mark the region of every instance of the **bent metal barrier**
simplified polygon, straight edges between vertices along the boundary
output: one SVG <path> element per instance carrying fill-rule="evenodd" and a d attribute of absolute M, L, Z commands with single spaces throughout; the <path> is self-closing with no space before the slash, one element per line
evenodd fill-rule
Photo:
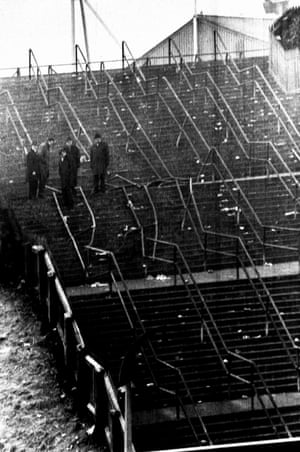
<path fill-rule="evenodd" d="M 57 332 L 61 349 L 64 369 L 71 385 L 76 387 L 78 400 L 81 406 L 87 409 L 93 418 L 96 436 L 106 440 L 111 452 L 134 452 L 132 444 L 125 447 L 126 428 L 125 421 L 118 403 L 116 390 L 109 376 L 101 365 L 86 352 L 85 345 L 65 292 L 49 253 L 44 247 L 26 243 L 24 251 L 24 269 L 26 284 L 37 290 L 39 304 L 44 314 L 44 319 L 48 326 Z"/>

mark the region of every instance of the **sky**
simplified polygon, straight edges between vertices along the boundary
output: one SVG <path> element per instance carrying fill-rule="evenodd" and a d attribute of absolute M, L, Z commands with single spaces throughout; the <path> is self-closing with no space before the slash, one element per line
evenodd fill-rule
<path fill-rule="evenodd" d="M 144 53 L 188 21 L 193 16 L 195 9 L 195 0 L 87 0 L 97 12 L 110 31 L 110 35 L 95 17 L 91 11 L 86 5 L 86 17 L 91 61 L 120 60 L 121 56 L 120 41 L 126 41 L 134 57 L 139 57 Z M 72 53 L 71 24 L 71 0 L 0 0 L 0 68 L 8 67 L 13 68 L 27 66 L 28 62 L 28 49 L 32 48 L 40 65 L 71 63 L 73 59 Z M 207 14 L 255 16 L 264 17 L 263 0 L 197 0 L 197 12 Z M 76 42 L 84 50 L 84 43 L 79 0 L 75 0 L 76 18 Z M 290 0 L 294 4 L 300 4 L 300 1 Z"/>

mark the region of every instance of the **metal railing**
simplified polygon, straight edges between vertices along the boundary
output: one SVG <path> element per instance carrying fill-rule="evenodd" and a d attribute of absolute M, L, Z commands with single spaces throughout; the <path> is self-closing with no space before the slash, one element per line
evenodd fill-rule
<path fill-rule="evenodd" d="M 210 164 L 216 171 L 219 178 L 226 187 L 229 181 L 232 182 L 235 187 L 238 198 L 236 198 L 233 191 L 228 186 L 228 192 L 239 210 L 240 208 L 246 221 L 259 243 L 263 248 L 264 254 L 266 247 L 289 250 L 298 252 L 299 260 L 300 258 L 300 252 L 299 248 L 300 244 L 298 243 L 297 247 L 285 246 L 267 242 L 267 230 L 285 232 L 294 232 L 297 236 L 300 230 L 297 228 L 282 227 L 275 225 L 267 225 L 263 224 L 248 200 L 236 178 L 234 178 L 219 152 L 216 148 L 212 148 L 209 153 L 206 160 L 203 164 L 204 167 L 209 158 L 212 157 L 212 163 Z M 217 165 L 216 157 L 228 175 L 226 179 L 217 166 Z M 255 224 L 249 219 L 249 212 L 247 215 L 246 209 L 250 212 Z M 263 238 L 262 238 L 255 225 L 259 227 L 263 234 Z M 199 172 L 203 173 L 203 167 Z M 263 260 L 265 263 L 265 256 L 263 256 Z M 242 203 L 244 203 L 244 207 L 242 207 Z"/>
<path fill-rule="evenodd" d="M 251 388 L 252 408 L 254 405 L 254 395 L 255 395 L 272 427 L 274 431 L 279 435 L 278 428 L 269 413 L 261 396 L 260 391 L 257 387 L 254 379 L 256 376 L 263 387 L 266 395 L 271 405 L 274 409 L 287 436 L 290 437 L 292 436 L 288 427 L 284 421 L 273 396 L 270 391 L 264 379 L 262 374 L 254 361 L 244 357 L 242 354 L 231 351 L 227 346 L 219 330 L 204 298 L 184 256 L 178 244 L 166 241 L 156 240 L 158 244 L 176 249 L 176 260 L 172 261 L 165 258 L 161 258 L 156 255 L 154 258 L 175 265 L 183 283 L 188 293 L 190 299 L 199 319 L 201 332 L 200 337 L 204 338 L 203 332 L 205 331 L 223 369 L 228 376 L 237 381 L 245 384 Z M 250 373 L 250 378 L 248 379 L 232 372 L 232 365 L 234 359 L 245 364 L 249 365 Z M 186 281 L 186 274 L 192 286 L 197 295 L 197 301 L 194 297 L 189 286 Z M 178 256 L 185 270 L 185 274 L 183 274 L 178 262 Z M 204 318 L 205 314 L 208 318 L 208 322 L 212 325 L 213 333 Z M 222 351 L 220 351 L 217 342 L 222 346 Z M 148 240 L 154 243 L 155 240 L 148 238 Z M 201 305 L 201 310 L 199 309 L 198 300 Z M 217 341 L 213 338 L 215 334 Z"/>
<path fill-rule="evenodd" d="M 291 126 L 294 132 L 299 139 L 300 133 L 295 124 L 286 110 L 278 96 L 275 92 L 259 66 L 255 65 L 241 69 L 240 70 L 238 66 L 235 61 L 227 51 L 226 46 L 222 40 L 221 36 L 217 35 L 220 40 L 226 53 L 226 57 L 224 61 L 225 66 L 229 71 L 234 81 L 238 86 L 243 87 L 244 82 L 240 81 L 240 75 L 251 70 L 252 70 L 252 74 L 254 90 L 255 95 L 255 87 L 260 91 L 266 101 L 289 138 L 292 144 L 296 147 L 297 151 L 296 156 L 299 161 L 300 158 L 300 149 L 299 147 L 293 138 L 285 123 L 280 117 L 279 112 L 281 112 L 286 120 Z M 263 82 L 264 86 L 266 87 L 278 106 L 278 110 L 276 111 L 269 98 L 264 90 L 260 85 L 257 80 L 254 79 L 255 75 L 253 74 L 256 72 Z M 227 63 L 230 62 L 234 70 L 233 71 Z M 222 55 L 222 51 L 218 52 Z"/>
<path fill-rule="evenodd" d="M 159 358 L 156 353 L 151 341 L 148 336 L 147 331 L 140 316 L 137 308 L 132 297 L 127 284 L 123 276 L 116 258 L 113 252 L 95 247 L 89 247 L 88 245 L 87 249 L 89 253 L 93 252 L 109 258 L 110 265 L 111 289 L 114 286 L 119 298 L 131 329 L 137 337 L 137 331 L 136 324 L 144 336 L 153 358 L 155 362 L 167 369 L 172 370 L 175 376 L 175 381 L 181 382 L 188 398 L 192 404 L 194 415 L 198 420 L 205 435 L 208 444 L 213 444 L 212 443 L 205 425 L 199 412 L 196 407 L 189 389 L 187 385 L 181 370 L 166 361 Z M 146 366 L 157 389 L 162 392 L 170 395 L 176 398 L 179 405 L 182 410 L 191 429 L 195 439 L 198 440 L 198 436 L 187 412 L 184 404 L 179 393 L 164 387 L 160 386 L 149 361 L 149 357 L 141 345 L 141 347 Z M 114 274 L 113 269 L 115 270 L 125 293 L 131 310 L 134 313 L 135 321 L 133 320 L 125 301 Z"/>
<path fill-rule="evenodd" d="M 136 125 L 138 125 L 140 129 L 150 148 L 153 152 L 160 163 L 162 168 L 166 171 L 168 177 L 172 178 L 174 177 L 162 159 L 159 153 L 148 135 L 143 127 L 126 100 L 116 84 L 113 79 L 111 75 L 104 68 L 104 72 L 106 76 L 108 81 L 114 88 L 116 92 L 126 108 L 126 109 L 130 115 Z"/>
<path fill-rule="evenodd" d="M 88 272 L 86 266 L 82 257 L 77 243 L 75 238 L 70 229 L 68 223 L 67 218 L 63 213 L 56 194 L 54 191 L 52 194 L 59 214 L 62 221 L 73 246 L 76 255 L 78 259 L 83 273 L 86 279 L 88 276 Z"/>
<path fill-rule="evenodd" d="M 188 276 L 188 280 L 192 282 L 192 285 L 200 299 L 205 311 L 208 315 L 209 319 L 212 323 L 217 336 L 225 350 L 228 357 L 234 357 L 251 364 L 255 370 L 261 383 L 262 383 L 271 403 L 275 409 L 289 437 L 290 435 L 289 429 L 286 426 L 282 418 L 275 401 L 266 384 L 260 372 L 255 363 L 233 352 L 229 351 L 217 326 L 213 318 L 202 294 L 197 284 L 186 260 L 178 244 L 151 238 L 145 240 L 153 243 L 153 251 L 149 257 L 152 260 L 157 260 L 174 265 L 182 281 L 197 312 L 201 322 L 200 335 L 203 341 L 203 329 L 204 327 L 223 367 L 230 376 L 238 380 L 248 384 L 253 387 L 253 381 L 248 381 L 241 377 L 232 373 L 226 366 L 221 354 L 206 324 L 203 323 L 203 312 L 199 310 L 196 302 L 187 284 L 186 275 Z M 270 320 L 278 333 L 278 329 L 263 301 L 259 292 L 253 283 L 245 266 L 243 266 L 246 276 L 249 280 L 252 287 L 255 291 L 263 308 L 266 312 L 266 335 L 268 332 L 268 323 Z M 156 253 L 158 244 L 166 245 L 168 247 L 172 247 L 177 251 L 173 254 L 175 259 L 171 260 L 164 258 L 158 257 Z M 249 255 L 247 254 L 258 278 L 266 294 L 270 297 L 270 295 Z M 292 357 L 287 347 L 285 346 L 286 351 L 297 372 L 297 381 L 298 383 L 299 369 L 294 362 Z M 177 261 L 178 254 L 186 272 L 184 276 Z M 276 312 L 285 327 L 282 317 L 273 302 L 272 306 Z M 258 398 L 263 407 L 263 402 L 260 398 L 258 391 L 255 392 Z M 247 252 L 240 238 L 236 238 L 241 243 L 241 247 Z M 187 208 L 182 195 L 181 200 L 186 210 Z M 151 202 L 152 208 L 156 210 L 154 202 Z M 179 191 L 179 184 L 176 180 L 176 185 Z M 292 339 L 290 335 L 288 339 Z M 243 264 L 241 261 L 241 268 Z M 270 420 L 268 413 L 267 416 Z M 157 214 L 154 216 L 157 218 Z M 288 334 L 288 331 L 284 331 Z"/>
<path fill-rule="evenodd" d="M 6 104 L 6 111 L 16 133 L 19 142 L 24 151 L 24 156 L 28 151 L 26 145 L 24 142 L 24 138 L 22 138 L 22 134 L 23 133 L 27 142 L 30 147 L 32 143 L 31 136 L 26 128 L 19 112 L 15 104 L 11 94 L 9 90 L 3 90 L 0 92 L 0 96 L 6 96 L 8 99 L 8 104 Z M 21 132 L 20 132 L 16 122 L 11 111 L 12 110 L 21 128 Z"/>
<path fill-rule="evenodd" d="M 47 325 L 53 331 L 57 331 L 59 340 L 62 348 L 64 360 L 64 376 L 72 387 L 76 387 L 79 398 L 80 405 L 92 414 L 95 424 L 95 434 L 97 438 L 102 438 L 104 433 L 111 450 L 120 451 L 120 444 L 124 444 L 128 427 L 124 419 L 118 400 L 116 388 L 113 384 L 110 376 L 100 364 L 87 353 L 86 346 L 77 323 L 74 317 L 69 301 L 55 269 L 55 266 L 49 251 L 40 246 L 30 245 L 25 248 L 25 259 L 26 281 L 28 285 L 32 284 L 39 288 L 39 299 L 46 311 Z M 134 446 L 129 443 L 129 448 L 134 452 Z M 34 281 L 30 279 L 29 274 L 33 277 Z M 31 261 L 34 256 L 35 262 Z"/>
<path fill-rule="evenodd" d="M 96 91 L 97 90 L 98 86 L 98 83 L 88 61 L 87 60 L 85 55 L 78 44 L 76 44 L 75 47 L 75 66 L 76 74 L 78 74 L 79 70 L 79 68 L 84 75 L 85 85 L 85 92 L 91 91 L 95 99 L 98 99 L 98 95 Z M 82 64 L 81 60 L 82 58 L 83 62 Z M 96 90 L 95 89 L 96 86 Z"/>
<path fill-rule="evenodd" d="M 172 38 L 168 38 L 168 46 L 169 64 L 170 66 L 172 60 L 173 60 L 176 66 L 177 70 L 183 77 L 188 87 L 191 91 L 194 89 L 193 85 L 186 74 L 186 71 L 190 77 L 193 78 L 193 74 L 190 68 L 187 64 L 179 48 L 175 42 Z M 175 49 L 176 55 L 174 52 Z"/>
<path fill-rule="evenodd" d="M 163 96 L 161 93 L 158 93 L 159 98 L 163 103 L 167 109 L 168 112 L 174 121 L 177 125 L 180 131 L 179 135 L 176 141 L 176 145 L 178 143 L 182 135 L 184 135 L 185 139 L 188 141 L 189 145 L 193 152 L 197 160 L 200 158 L 199 153 L 189 136 L 184 127 L 185 123 L 189 120 L 189 115 L 186 115 L 183 124 L 180 124 L 176 116 L 169 105 L 167 101 Z"/>
<path fill-rule="evenodd" d="M 244 131 L 235 115 L 221 92 L 211 77 L 209 78 L 213 84 L 214 89 L 216 89 L 219 95 L 230 115 L 232 120 L 236 126 L 239 133 L 246 145 L 246 149 L 231 123 L 226 117 L 218 102 L 208 87 L 204 88 L 211 99 L 218 112 L 231 132 L 243 154 L 249 161 L 249 169 L 251 173 L 251 163 L 260 161 L 264 163 L 265 166 L 269 166 L 277 172 L 277 174 L 280 174 L 271 160 L 273 154 L 277 160 L 278 160 L 295 185 L 295 195 L 292 194 L 293 199 L 297 204 L 297 199 L 299 182 L 292 171 L 283 158 L 280 153 L 271 141 L 253 141 L 248 139 L 248 137 Z M 265 146 L 267 151 L 266 154 L 266 158 L 258 158 L 253 155 L 253 149 L 257 146 Z M 288 191 L 291 193 L 290 188 Z"/>
<path fill-rule="evenodd" d="M 193 183 L 190 178 L 189 191 L 199 227 L 203 234 L 221 238 L 229 238 L 235 240 L 238 244 L 236 254 L 214 249 L 209 250 L 203 246 L 203 242 L 200 238 L 197 227 L 193 219 L 192 214 L 189 209 L 189 204 L 185 201 L 177 181 L 177 188 L 180 194 L 181 200 L 184 207 L 184 211 L 188 213 L 191 224 L 198 240 L 198 244 L 203 248 L 205 252 L 210 251 L 214 253 L 228 255 L 233 255 L 239 265 L 243 270 L 246 277 L 256 294 L 258 300 L 266 314 L 265 332 L 266 336 L 269 334 L 269 324 L 271 323 L 286 352 L 289 359 L 296 371 L 297 377 L 297 390 L 300 391 L 300 347 L 291 335 L 282 315 L 278 309 L 276 304 L 260 274 L 252 258 L 240 237 L 229 234 L 220 233 L 206 229 L 203 224 L 199 208 L 196 201 L 193 191 Z M 297 355 L 296 359 L 293 358 L 287 345 L 279 330 L 270 310 L 272 308 L 274 313 L 280 324 L 292 349 L 296 351 Z M 253 274 L 259 283 L 259 290 L 255 285 L 251 276 L 239 254 L 243 254 Z M 261 290 L 267 299 L 266 304 L 262 298 L 262 294 L 258 291 Z"/>
<path fill-rule="evenodd" d="M 236 187 L 245 205 L 257 224 L 263 232 L 264 237 L 262 240 L 255 227 L 250 220 L 249 216 L 244 212 L 245 217 L 256 237 L 263 246 L 273 246 L 276 248 L 289 249 L 287 250 L 298 251 L 298 248 L 289 247 L 285 247 L 273 244 L 269 244 L 265 242 L 265 231 L 268 230 L 292 231 L 298 233 L 298 228 L 289 228 L 279 227 L 276 225 L 264 225 L 259 218 L 239 184 L 230 171 L 222 157 L 216 148 L 211 148 L 192 117 L 178 96 L 176 92 L 168 80 L 164 76 L 162 80 L 164 80 L 177 102 L 180 106 L 190 124 L 193 128 L 198 136 L 201 140 L 207 152 L 206 160 L 202 165 L 204 165 L 208 157 L 212 152 L 216 155 L 228 175 L 228 179 L 232 181 Z M 299 184 L 297 180 L 276 149 L 270 142 L 267 142 L 268 146 L 273 150 L 276 156 L 284 166 L 284 167 L 297 187 Z M 250 159 L 249 155 L 241 143 L 241 148 L 245 156 Z M 270 163 L 268 157 L 264 160 L 269 167 Z M 296 192 L 292 200 L 296 200 L 298 192 L 296 188 Z M 219 170 L 219 175 L 226 184 L 226 182 Z M 203 166 L 198 172 L 199 176 L 203 171 Z M 247 136 L 243 133 L 243 137 L 247 140 Z M 200 153 L 198 157 L 201 162 Z M 223 114 L 220 108 L 220 114 Z M 273 164 L 272 168 L 276 169 Z M 210 74 L 207 75 L 211 78 Z M 231 195 L 232 197 L 232 192 L 230 190 Z M 217 85 L 215 89 L 218 89 Z M 261 142 L 255 142 L 256 144 Z M 290 189 L 288 192 L 291 193 Z M 233 111 L 232 114 L 234 116 Z"/>
<path fill-rule="evenodd" d="M 51 103 L 51 92 L 58 92 L 56 103 L 59 107 L 66 121 L 72 135 L 74 139 L 89 161 L 89 153 L 80 141 L 77 136 L 73 126 L 69 117 L 64 107 L 63 102 L 65 103 L 66 104 L 73 119 L 76 122 L 78 130 L 83 133 L 89 145 L 91 145 L 92 141 L 88 135 L 86 130 L 78 116 L 75 110 L 71 104 L 62 87 L 58 85 L 54 87 L 49 88 L 44 76 L 41 71 L 36 58 L 31 48 L 29 51 L 29 76 L 30 80 L 33 76 L 35 76 L 43 98 L 45 102 L 46 106 L 50 107 L 54 103 Z M 60 99 L 62 97 L 63 103 Z"/>
<path fill-rule="evenodd" d="M 158 179 L 160 176 L 150 160 L 147 155 L 134 137 L 133 134 L 136 129 L 137 125 L 138 124 L 134 123 L 134 127 L 131 128 L 133 129 L 129 132 L 116 107 L 111 97 L 108 97 L 109 101 L 111 106 L 112 106 L 113 110 L 117 117 L 121 125 L 123 130 L 127 137 L 126 149 L 125 149 L 128 153 L 129 148 L 129 144 L 130 140 L 133 142 L 136 148 L 140 153 Z"/>
<path fill-rule="evenodd" d="M 131 51 L 126 42 L 127 41 L 122 41 L 122 66 L 123 72 L 125 69 L 125 63 L 127 63 L 127 66 L 133 75 L 137 84 L 143 95 L 146 95 L 146 92 L 142 84 L 146 82 L 146 78 L 142 70 L 137 63 L 136 59 L 133 56 Z M 126 53 L 127 52 L 128 52 L 130 57 L 129 59 L 127 58 Z"/>
<path fill-rule="evenodd" d="M 92 246 L 94 241 L 96 229 L 96 222 L 94 213 L 83 190 L 81 186 L 75 188 L 78 190 L 79 190 L 90 216 L 91 220 L 91 226 L 88 227 L 87 230 L 91 230 L 91 236 L 89 241 L 88 246 Z M 81 231 L 81 233 L 86 231 L 84 230 L 85 231 Z"/>
<path fill-rule="evenodd" d="M 48 104 L 48 86 L 44 76 L 43 77 L 42 71 L 41 71 L 34 53 L 32 49 L 29 49 L 29 79 L 31 80 L 33 75 L 36 79 L 39 87 L 43 98 L 46 104 L 47 106 Z"/>
<path fill-rule="evenodd" d="M 63 89 L 61 86 L 57 86 L 48 89 L 48 100 L 50 105 L 51 93 L 56 91 L 58 93 L 56 103 L 59 107 L 66 121 L 72 135 L 77 144 L 85 155 L 88 160 L 90 159 L 89 153 L 85 147 L 80 141 L 77 136 L 75 130 L 67 113 L 63 104 L 64 101 L 68 108 L 71 113 L 72 118 L 76 123 L 77 129 L 81 135 L 82 132 L 86 139 L 89 146 L 92 146 L 92 141 L 87 132 L 74 108 L 70 102 Z"/>
<path fill-rule="evenodd" d="M 141 239 L 141 251 L 143 257 L 145 254 L 145 243 L 144 232 L 144 228 L 141 223 L 135 211 L 134 206 L 124 185 L 122 188 L 122 189 L 127 201 L 127 206 L 130 210 L 133 216 L 137 226 L 137 230 L 140 231 Z"/>

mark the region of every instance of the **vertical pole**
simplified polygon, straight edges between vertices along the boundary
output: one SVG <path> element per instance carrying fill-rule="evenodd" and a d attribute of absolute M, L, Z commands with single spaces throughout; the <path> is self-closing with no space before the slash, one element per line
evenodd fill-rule
<path fill-rule="evenodd" d="M 214 47 L 214 58 L 216 62 L 217 59 L 217 37 L 216 30 L 213 31 Z"/>
<path fill-rule="evenodd" d="M 125 67 L 125 41 L 122 41 L 122 71 L 124 71 Z"/>
<path fill-rule="evenodd" d="M 239 254 L 239 238 L 237 238 L 236 241 L 236 279 L 239 280 L 239 258 L 238 260 Z"/>
<path fill-rule="evenodd" d="M 82 20 L 84 35 L 86 51 L 87 58 L 88 64 L 90 61 L 89 47 L 88 40 L 87 29 L 86 24 L 86 20 L 84 7 L 83 0 L 80 0 L 80 4 Z"/>
<path fill-rule="evenodd" d="M 75 70 L 77 76 L 78 73 L 78 46 L 76 43 L 75 48 Z"/>
<path fill-rule="evenodd" d="M 132 452 L 132 418 L 131 397 L 131 389 L 130 384 L 129 382 L 126 386 L 125 395 L 125 437 L 124 452 Z"/>
<path fill-rule="evenodd" d="M 206 270 L 207 266 L 207 234 L 208 233 L 204 232 L 204 260 L 203 267 L 204 271 Z"/>
<path fill-rule="evenodd" d="M 33 50 L 29 49 L 29 79 L 31 80 L 32 62 L 32 51 Z"/>
<path fill-rule="evenodd" d="M 72 54 L 73 61 L 75 61 L 75 0 L 71 0 L 71 23 L 72 21 L 71 28 L 72 32 L 71 30 L 72 35 L 71 36 Z"/>
<path fill-rule="evenodd" d="M 169 38 L 168 41 L 168 64 L 171 65 L 171 38 Z"/>
<path fill-rule="evenodd" d="M 178 248 L 174 247 L 173 254 L 173 262 L 174 278 L 174 286 L 178 285 L 177 284 L 177 249 Z"/>
<path fill-rule="evenodd" d="M 263 230 L 263 266 L 266 262 L 266 248 L 265 244 L 266 240 L 266 228 L 264 225 Z"/>
<path fill-rule="evenodd" d="M 193 18 L 193 52 L 194 62 L 198 61 L 197 60 L 199 50 L 198 47 L 198 23 L 197 12 L 197 8 L 196 3 L 197 5 L 197 0 L 195 0 L 195 12 Z"/>

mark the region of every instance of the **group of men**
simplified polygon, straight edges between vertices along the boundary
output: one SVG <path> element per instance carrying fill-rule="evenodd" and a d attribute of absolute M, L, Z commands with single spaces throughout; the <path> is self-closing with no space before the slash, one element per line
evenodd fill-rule
<path fill-rule="evenodd" d="M 54 145 L 54 139 L 50 137 L 38 147 L 33 144 L 27 155 L 27 170 L 26 179 L 29 185 L 29 199 L 34 199 L 38 197 L 43 198 L 46 184 L 49 177 L 50 161 L 50 155 Z M 72 138 L 68 138 L 63 147 L 59 152 L 58 169 L 60 178 L 63 201 L 67 208 L 73 208 L 74 204 L 74 195 L 76 195 L 76 191 L 78 172 L 80 165 L 80 150 L 73 142 Z M 107 144 L 102 138 L 100 134 L 96 133 L 94 137 L 94 142 L 90 149 L 90 161 L 93 178 L 93 193 L 104 192 L 106 191 L 105 179 L 109 162 L 109 149 Z"/>

